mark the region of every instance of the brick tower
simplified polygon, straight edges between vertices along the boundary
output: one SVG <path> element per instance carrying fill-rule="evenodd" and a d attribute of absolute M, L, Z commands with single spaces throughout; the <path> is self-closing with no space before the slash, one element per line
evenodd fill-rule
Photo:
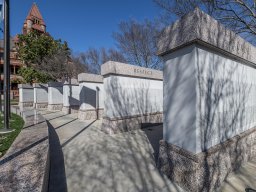
<path fill-rule="evenodd" d="M 39 32 L 40 33 L 46 33 L 46 26 L 42 16 L 36 4 L 37 3 L 33 3 L 33 4 L 25 20 L 23 27 L 23 34 L 26 34 L 33 30 L 35 30 Z"/>

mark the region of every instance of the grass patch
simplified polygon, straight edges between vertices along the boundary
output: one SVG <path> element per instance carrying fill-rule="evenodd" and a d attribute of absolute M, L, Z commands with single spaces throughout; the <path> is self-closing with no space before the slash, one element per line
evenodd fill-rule
<path fill-rule="evenodd" d="M 12 132 L 7 134 L 1 135 L 0 136 L 0 157 L 4 155 L 11 145 L 20 132 L 24 125 L 24 123 L 23 119 L 19 116 L 15 114 L 12 113 L 11 116 L 10 123 L 10 127 L 11 129 L 15 129 L 16 130 Z M 0 129 L 3 128 L 3 116 L 4 115 L 0 114 Z"/>
<path fill-rule="evenodd" d="M 10 102 L 11 105 L 18 105 L 19 101 L 16 99 L 12 100 Z"/>
<path fill-rule="evenodd" d="M 11 99 L 10 101 L 10 105 L 18 105 L 19 104 L 19 100 L 17 99 Z M 4 100 L 2 100 L 2 106 L 4 106 Z"/>

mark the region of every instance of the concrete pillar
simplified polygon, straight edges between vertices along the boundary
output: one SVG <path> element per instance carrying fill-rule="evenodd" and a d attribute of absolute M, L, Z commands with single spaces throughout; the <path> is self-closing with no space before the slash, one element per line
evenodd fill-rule
<path fill-rule="evenodd" d="M 108 133 L 113 133 L 141 128 L 141 124 L 146 123 L 162 123 L 163 99 L 163 73 L 160 71 L 136 66 L 117 62 L 109 61 L 101 66 L 101 72 L 104 78 L 104 90 L 105 94 L 104 113 L 102 129 Z"/>
<path fill-rule="evenodd" d="M 63 106 L 62 111 L 66 113 L 67 114 L 73 113 L 77 113 L 79 109 L 80 102 L 79 100 L 80 92 L 80 88 L 77 79 L 71 79 L 71 81 L 69 82 L 66 81 L 63 86 Z"/>
<path fill-rule="evenodd" d="M 18 85 L 19 91 L 19 106 L 20 108 L 29 107 L 33 107 L 34 99 L 34 90 L 32 85 L 28 84 L 20 84 Z"/>
<path fill-rule="evenodd" d="M 48 84 L 48 110 L 62 110 L 63 104 L 63 83 L 61 82 L 51 82 L 49 83 Z"/>
<path fill-rule="evenodd" d="M 34 108 L 38 109 L 43 108 L 47 108 L 48 106 L 48 85 L 46 84 L 35 83 L 33 84 L 34 92 Z"/>
<path fill-rule="evenodd" d="M 84 120 L 94 120 L 102 118 L 102 117 L 104 106 L 103 104 L 104 100 L 103 78 L 101 75 L 90 74 L 88 73 L 82 73 L 78 75 L 79 86 L 80 88 L 80 106 L 78 116 L 79 119 Z"/>

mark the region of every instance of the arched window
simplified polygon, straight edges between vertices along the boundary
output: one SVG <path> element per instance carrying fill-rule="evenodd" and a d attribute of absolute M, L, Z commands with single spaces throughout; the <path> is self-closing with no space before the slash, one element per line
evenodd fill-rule
<path fill-rule="evenodd" d="M 40 24 L 40 21 L 38 19 L 34 18 L 34 24 Z"/>

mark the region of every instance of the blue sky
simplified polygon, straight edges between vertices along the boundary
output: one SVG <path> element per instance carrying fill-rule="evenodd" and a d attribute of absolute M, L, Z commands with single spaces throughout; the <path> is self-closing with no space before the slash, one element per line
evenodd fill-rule
<path fill-rule="evenodd" d="M 18 33 L 21 33 L 23 23 L 31 7 L 33 2 L 36 2 L 45 21 L 47 26 L 47 31 L 56 39 L 60 38 L 67 41 L 74 52 L 81 52 L 91 47 L 99 48 L 100 47 L 115 47 L 115 44 L 112 38 L 112 32 L 118 30 L 118 24 L 123 20 L 135 19 L 135 20 L 140 21 L 147 19 L 153 19 L 159 15 L 160 9 L 156 6 L 152 0 L 10 0 L 11 34 L 12 36 Z"/>

